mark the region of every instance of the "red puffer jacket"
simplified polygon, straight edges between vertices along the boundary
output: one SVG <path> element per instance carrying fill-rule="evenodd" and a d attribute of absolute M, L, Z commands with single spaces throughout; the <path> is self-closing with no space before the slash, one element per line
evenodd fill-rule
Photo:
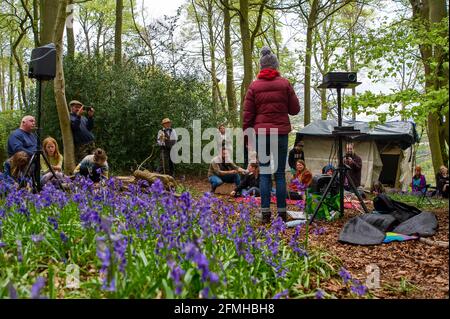
<path fill-rule="evenodd" d="M 288 134 L 291 130 L 289 115 L 294 115 L 298 114 L 300 110 L 299 101 L 291 85 L 288 80 L 280 76 L 280 73 L 274 69 L 267 68 L 262 70 L 258 75 L 258 79 L 252 82 L 249 87 L 244 102 L 244 109 L 243 130 L 253 127 L 258 135 L 258 129 L 266 129 L 264 134 L 270 134 L 269 128 L 274 128 L 278 129 L 278 134 Z"/>

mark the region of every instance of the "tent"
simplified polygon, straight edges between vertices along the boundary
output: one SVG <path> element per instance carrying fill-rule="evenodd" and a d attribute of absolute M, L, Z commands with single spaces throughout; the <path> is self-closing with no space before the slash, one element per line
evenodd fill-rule
<path fill-rule="evenodd" d="M 418 135 L 414 123 L 401 121 L 388 122 L 372 126 L 368 122 L 356 121 L 343 121 L 343 126 L 353 126 L 356 130 L 360 130 L 362 134 L 344 138 L 343 147 L 345 153 L 345 143 L 353 141 L 355 153 L 360 156 L 363 162 L 361 184 L 368 191 L 374 182 L 378 180 L 385 185 L 406 191 L 412 178 L 412 162 L 413 148 L 418 139 Z M 296 142 L 303 139 L 306 165 L 314 174 L 320 174 L 323 167 L 330 162 L 337 168 L 337 152 L 338 146 L 337 139 L 332 133 L 338 121 L 332 120 L 318 120 L 306 126 L 296 133 Z"/>

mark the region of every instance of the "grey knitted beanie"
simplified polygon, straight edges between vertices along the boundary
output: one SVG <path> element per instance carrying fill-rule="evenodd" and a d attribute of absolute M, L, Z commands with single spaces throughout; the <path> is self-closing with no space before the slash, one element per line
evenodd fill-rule
<path fill-rule="evenodd" d="M 269 68 L 278 69 L 279 65 L 279 63 L 277 57 L 273 54 L 271 52 L 270 48 L 266 46 L 265 46 L 261 49 L 261 53 L 260 64 L 261 69 Z"/>

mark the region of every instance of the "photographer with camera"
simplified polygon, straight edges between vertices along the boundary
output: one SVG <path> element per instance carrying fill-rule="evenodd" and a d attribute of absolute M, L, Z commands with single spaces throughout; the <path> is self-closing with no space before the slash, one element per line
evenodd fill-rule
<path fill-rule="evenodd" d="M 349 167 L 348 174 L 349 176 L 352 180 L 355 185 L 356 189 L 357 188 L 361 185 L 361 178 L 362 160 L 359 156 L 355 154 L 354 150 L 354 146 L 353 143 L 350 143 L 346 145 L 346 153 L 344 159 L 344 164 Z M 347 178 L 344 184 L 344 188 L 349 191 L 351 189 L 348 181 Z"/>
<path fill-rule="evenodd" d="M 75 152 L 75 159 L 78 164 L 85 156 L 90 155 L 96 148 L 94 137 L 92 130 L 94 126 L 94 108 L 90 106 L 85 106 L 80 102 L 76 100 L 73 100 L 68 104 L 71 109 L 70 118 L 72 131 L 74 140 Z M 87 114 L 87 117 L 83 115 L 86 110 Z"/>

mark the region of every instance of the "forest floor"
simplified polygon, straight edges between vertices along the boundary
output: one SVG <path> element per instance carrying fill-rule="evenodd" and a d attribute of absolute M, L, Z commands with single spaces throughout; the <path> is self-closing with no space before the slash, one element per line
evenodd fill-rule
<path fill-rule="evenodd" d="M 359 279 L 363 284 L 369 274 L 365 271 L 369 265 L 376 265 L 380 271 L 380 288 L 370 290 L 370 294 L 376 298 L 419 298 L 434 299 L 449 298 L 449 249 L 428 245 L 416 240 L 369 246 L 350 245 L 338 242 L 338 238 L 343 225 L 351 218 L 359 214 L 357 210 L 345 210 L 345 216 L 338 220 L 331 222 L 316 220 L 316 228 L 322 228 L 323 234 L 315 235 L 311 231 L 309 242 L 311 246 L 324 249 L 341 260 L 344 268 L 348 270 L 354 278 Z M 436 234 L 428 239 L 449 242 L 449 211 L 448 206 L 445 208 L 427 209 L 435 214 L 438 220 L 439 226 Z M 205 192 L 209 191 L 210 187 L 206 178 L 194 178 L 187 178 L 184 182 L 194 196 L 198 196 Z M 348 298 L 348 291 L 337 281 L 332 279 L 320 288 L 341 298 Z M 226 195 L 215 195 L 227 202 L 233 202 L 233 199 Z M 299 210 L 294 206 L 288 206 L 288 210 Z M 289 229 L 286 236 L 290 236 L 294 229 Z M 368 205 L 369 210 L 373 209 L 372 205 Z"/>

